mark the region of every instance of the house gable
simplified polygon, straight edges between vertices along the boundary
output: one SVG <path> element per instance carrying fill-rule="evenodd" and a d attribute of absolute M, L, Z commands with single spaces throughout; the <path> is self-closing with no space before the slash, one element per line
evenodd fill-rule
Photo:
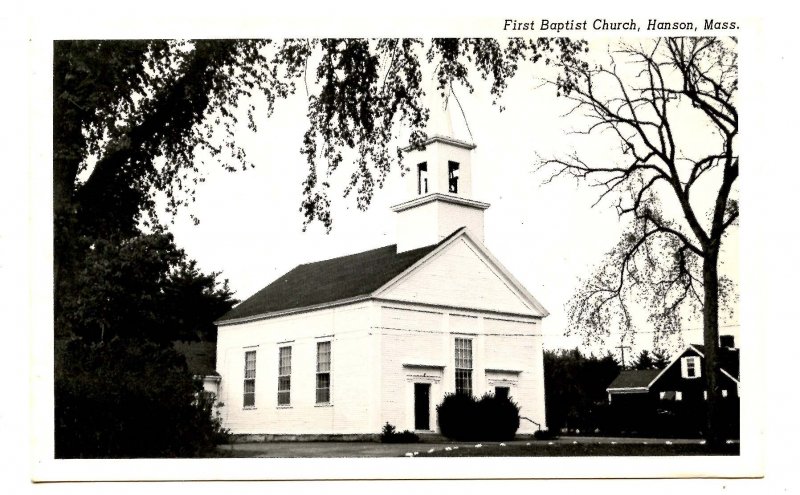
<path fill-rule="evenodd" d="M 680 390 L 684 389 L 687 383 L 699 386 L 698 390 L 703 390 L 705 385 L 704 370 L 701 364 L 701 375 L 697 378 L 683 378 L 681 366 L 682 359 L 686 357 L 699 357 L 702 363 L 703 353 L 692 345 L 688 345 L 686 349 L 675 357 L 652 381 L 649 386 L 649 389 L 658 391 L 669 390 Z"/>
<path fill-rule="evenodd" d="M 475 240 L 466 229 L 461 229 L 446 242 L 373 294 L 376 298 L 441 306 L 458 307 L 540 317 L 547 316 L 547 311 L 527 291 L 488 251 L 483 245 Z"/>
<path fill-rule="evenodd" d="M 682 391 L 684 397 L 693 397 L 698 400 L 703 397 L 706 389 L 706 383 L 703 347 L 699 345 L 688 345 L 684 351 L 674 358 L 671 362 L 649 385 L 649 390 L 654 392 L 673 391 Z M 720 349 L 720 359 L 722 366 L 720 376 L 731 385 L 721 385 L 724 391 L 738 390 L 739 380 L 725 368 L 738 370 L 738 349 Z M 698 357 L 700 376 L 693 378 L 685 378 L 682 368 L 682 360 L 688 357 Z"/>

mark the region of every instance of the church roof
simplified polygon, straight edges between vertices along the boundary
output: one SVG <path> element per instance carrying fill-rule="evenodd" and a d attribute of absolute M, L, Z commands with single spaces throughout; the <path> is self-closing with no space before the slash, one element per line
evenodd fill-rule
<path fill-rule="evenodd" d="M 327 260 L 301 264 L 242 302 L 220 318 L 216 323 L 223 324 L 267 314 L 314 306 L 369 295 L 405 271 L 435 249 L 463 230 L 458 230 L 436 244 L 398 253 L 395 244 L 359 253 Z"/>

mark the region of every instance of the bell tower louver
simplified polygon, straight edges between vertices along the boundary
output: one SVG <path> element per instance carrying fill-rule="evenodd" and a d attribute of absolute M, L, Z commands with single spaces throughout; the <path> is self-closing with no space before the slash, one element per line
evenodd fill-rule
<path fill-rule="evenodd" d="M 436 243 L 461 227 L 466 227 L 477 240 L 484 242 L 484 212 L 490 205 L 472 198 L 472 152 L 476 147 L 474 143 L 455 138 L 447 99 L 443 103 L 435 89 L 430 88 L 428 93 L 430 114 L 427 129 L 428 138 L 419 146 L 409 146 L 403 149 L 408 170 L 404 178 L 406 185 L 405 192 L 408 199 L 392 207 L 392 211 L 397 212 L 397 251 L 402 252 Z"/>

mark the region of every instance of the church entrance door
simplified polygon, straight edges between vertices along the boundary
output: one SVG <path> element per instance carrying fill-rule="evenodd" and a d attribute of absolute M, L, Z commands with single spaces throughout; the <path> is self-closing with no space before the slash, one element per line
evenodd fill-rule
<path fill-rule="evenodd" d="M 430 430 L 430 383 L 414 383 L 414 403 L 415 425 L 415 430 Z"/>

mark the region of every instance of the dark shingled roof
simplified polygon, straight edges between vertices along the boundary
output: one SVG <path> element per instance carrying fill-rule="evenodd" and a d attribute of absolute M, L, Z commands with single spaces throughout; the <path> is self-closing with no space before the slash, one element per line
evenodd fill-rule
<path fill-rule="evenodd" d="M 630 388 L 647 387 L 649 384 L 662 370 L 656 369 L 649 369 L 647 370 L 623 370 L 620 373 L 608 387 L 609 389 L 622 388 Z"/>
<path fill-rule="evenodd" d="M 216 342 L 190 342 L 176 341 L 172 343 L 175 350 L 184 355 L 189 371 L 194 375 L 199 375 L 204 376 L 218 374 L 215 370 L 216 364 Z"/>
<path fill-rule="evenodd" d="M 725 371 L 738 380 L 740 379 L 739 350 L 738 348 L 734 348 L 720 347 L 718 357 L 720 368 Z M 704 344 L 690 344 L 705 355 L 706 351 Z"/>
<path fill-rule="evenodd" d="M 401 253 L 397 253 L 396 244 L 342 257 L 299 265 L 241 303 L 219 319 L 216 323 L 223 323 L 233 320 L 337 301 L 370 294 L 403 272 L 463 229 L 462 227 L 437 244 L 419 248 Z"/>

